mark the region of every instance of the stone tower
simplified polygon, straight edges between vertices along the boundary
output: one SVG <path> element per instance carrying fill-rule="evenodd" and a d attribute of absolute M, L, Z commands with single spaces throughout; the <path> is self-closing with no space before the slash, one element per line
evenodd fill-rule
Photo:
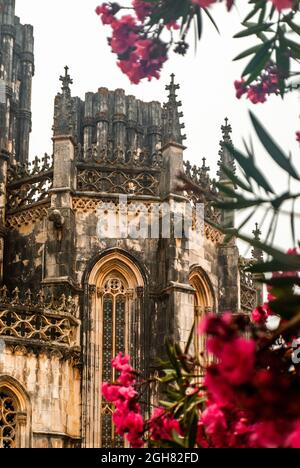
<path fill-rule="evenodd" d="M 184 159 L 184 140 L 179 88 L 172 75 L 165 104 L 141 101 L 119 89 L 113 90 L 102 88 L 86 94 L 84 99 L 72 96 L 72 80 L 67 67 L 60 78 L 61 90 L 55 98 L 53 132 L 53 156 L 46 155 L 28 162 L 28 140 L 30 129 L 30 93 L 33 70 L 33 40 L 31 26 L 21 26 L 14 14 L 14 1 L 1 1 L 1 72 L 6 84 L 1 112 L 4 131 L 1 135 L 0 257 L 2 286 L 0 290 L 0 403 L 7 414 L 0 414 L 0 429 L 5 426 L 5 418 L 11 421 L 4 434 L 0 431 L 0 447 L 120 447 L 124 442 L 114 433 L 110 408 L 101 397 L 101 383 L 115 378 L 110 361 L 119 352 L 131 353 L 134 366 L 150 376 L 158 357 L 163 357 L 165 336 L 186 344 L 193 322 L 198 322 L 210 311 L 222 312 L 228 310 L 247 313 L 257 304 L 256 282 L 242 269 L 245 262 L 240 256 L 235 241 L 227 245 L 221 232 L 209 223 L 220 223 L 224 217 L 211 203 L 217 192 L 215 181 L 211 179 L 206 160 L 197 168 Z M 199 195 L 180 189 L 177 178 L 181 172 L 197 187 Z M 226 121 L 221 146 L 221 161 L 227 163 L 224 153 L 224 139 L 229 138 L 229 125 Z M 186 227 L 183 215 L 190 221 Z M 198 208 L 204 217 L 197 217 Z"/>
<path fill-rule="evenodd" d="M 0 5 L 0 77 L 0 152 L 9 153 L 14 159 L 22 164 L 28 161 L 29 141 L 29 137 L 31 130 L 31 96 L 32 78 L 34 74 L 34 58 L 33 51 L 34 47 L 33 32 L 33 27 L 29 25 L 22 25 L 19 18 L 15 16 L 15 0 L 1 0 Z"/>

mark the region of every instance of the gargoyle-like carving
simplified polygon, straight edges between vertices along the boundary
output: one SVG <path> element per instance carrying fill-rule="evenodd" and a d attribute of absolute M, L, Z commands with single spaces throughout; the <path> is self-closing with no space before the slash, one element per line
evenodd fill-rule
<path fill-rule="evenodd" d="M 49 216 L 49 221 L 53 222 L 56 229 L 62 229 L 65 223 L 65 219 L 59 210 L 55 210 L 51 212 Z"/>

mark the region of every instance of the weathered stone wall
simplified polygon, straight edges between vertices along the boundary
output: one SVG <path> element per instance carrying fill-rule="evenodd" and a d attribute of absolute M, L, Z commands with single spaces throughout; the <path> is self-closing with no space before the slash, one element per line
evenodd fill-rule
<path fill-rule="evenodd" d="M 27 212 L 24 213 L 25 216 L 24 221 L 20 226 L 16 226 L 8 230 L 5 242 L 4 254 L 5 258 L 4 265 L 4 283 L 11 289 L 17 286 L 21 289 L 31 288 L 33 291 L 40 289 L 44 275 L 45 253 L 45 245 L 47 238 L 48 222 L 47 218 L 43 216 L 44 212 L 40 211 L 40 218 L 33 222 L 31 221 L 25 222 Z M 13 222 L 12 216 L 8 221 Z M 30 219 L 30 211 L 28 217 Z"/>
<path fill-rule="evenodd" d="M 0 375 L 12 377 L 25 388 L 30 400 L 30 411 L 31 415 L 30 428 L 32 436 L 32 448 L 57 448 L 68 447 L 76 445 L 80 439 L 81 429 L 80 425 L 81 417 L 80 374 L 79 369 L 72 366 L 72 361 L 63 359 L 58 351 L 43 351 L 35 352 L 22 346 L 13 346 L 7 345 L 0 357 Z"/>

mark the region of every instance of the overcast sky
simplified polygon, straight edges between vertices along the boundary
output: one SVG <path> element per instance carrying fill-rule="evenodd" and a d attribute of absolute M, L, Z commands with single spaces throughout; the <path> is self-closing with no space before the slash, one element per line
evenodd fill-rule
<path fill-rule="evenodd" d="M 166 100 L 165 84 L 169 82 L 170 73 L 175 73 L 177 82 L 181 85 L 179 96 L 183 103 L 184 121 L 186 125 L 187 143 L 186 158 L 195 163 L 201 164 L 201 158 L 206 157 L 214 175 L 217 165 L 220 135 L 220 127 L 227 115 L 233 127 L 233 139 L 236 146 L 241 147 L 242 138 L 248 139 L 252 132 L 247 111 L 251 108 L 272 132 L 286 151 L 292 150 L 295 163 L 299 169 L 299 147 L 295 140 L 295 133 L 300 127 L 299 112 L 299 94 L 289 95 L 283 103 L 280 98 L 270 98 L 267 104 L 254 106 L 245 100 L 236 100 L 232 82 L 239 77 L 244 63 L 233 63 L 232 58 L 250 45 L 249 39 L 239 40 L 232 39 L 233 34 L 240 30 L 240 21 L 245 13 L 244 9 L 227 14 L 223 5 L 217 5 L 212 10 L 221 32 L 219 36 L 207 19 L 205 23 L 204 36 L 195 55 L 193 46 L 187 57 L 173 56 L 166 65 L 159 81 L 145 82 L 137 86 L 130 84 L 126 76 L 117 69 L 115 57 L 110 51 L 106 41 L 109 30 L 103 27 L 94 11 L 98 0 L 52 0 L 48 2 L 33 0 L 16 0 L 16 12 L 22 22 L 33 24 L 35 33 L 35 59 L 36 71 L 33 84 L 33 131 L 31 137 L 31 156 L 42 155 L 45 151 L 50 152 L 52 147 L 53 100 L 60 87 L 59 77 L 63 72 L 64 65 L 68 65 L 74 82 L 71 94 L 84 98 L 85 92 L 91 91 L 95 92 L 101 85 L 113 89 L 123 87 L 128 94 L 135 94 L 138 98 L 148 101 L 157 100 L 162 101 Z M 257 143 L 256 157 L 260 165 L 279 191 L 286 182 Z M 285 246 L 289 245 L 288 227 L 283 227 L 277 242 Z M 195 44 L 192 37 L 191 44 Z"/>

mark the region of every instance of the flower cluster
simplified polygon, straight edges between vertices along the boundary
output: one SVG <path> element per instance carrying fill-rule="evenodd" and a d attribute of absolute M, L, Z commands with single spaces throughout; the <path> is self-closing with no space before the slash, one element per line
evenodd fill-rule
<path fill-rule="evenodd" d="M 266 102 L 268 96 L 272 94 L 279 95 L 279 79 L 277 71 L 274 66 L 268 66 L 262 73 L 258 80 L 252 84 L 248 86 L 244 80 L 239 81 L 235 81 L 234 85 L 236 90 L 236 95 L 239 100 L 244 94 L 254 104 Z"/>
<path fill-rule="evenodd" d="M 143 28 L 143 24 L 152 11 L 152 4 L 138 0 L 133 0 L 134 16 L 130 15 L 125 15 L 119 18 L 117 16 L 121 8 L 117 3 L 109 4 L 105 3 L 96 8 L 96 12 L 100 17 L 104 25 L 109 25 L 112 29 L 112 34 L 108 41 L 112 50 L 118 57 L 118 65 L 122 72 L 127 75 L 132 83 L 137 84 L 144 78 L 150 80 L 154 77 L 158 79 L 160 75 L 160 71 L 164 63 L 167 59 L 167 45 L 157 37 L 148 37 Z"/>
<path fill-rule="evenodd" d="M 172 440 L 174 433 L 181 434 L 181 430 L 179 422 L 175 418 L 174 416 L 169 413 L 167 413 L 165 409 L 161 408 L 156 408 L 153 413 L 149 421 L 149 434 L 152 441 L 168 441 Z"/>
<path fill-rule="evenodd" d="M 291 363 L 289 359 L 284 360 L 284 354 L 288 352 L 284 348 L 277 354 L 267 347 L 265 342 L 248 340 L 239 336 L 236 325 L 232 316 L 226 315 L 222 317 L 210 316 L 201 327 L 210 337 L 208 341 L 209 350 L 218 358 L 218 363 L 210 365 L 207 371 L 205 381 L 208 394 L 208 402 L 206 410 L 202 414 L 201 425 L 207 436 L 210 446 L 218 448 L 224 447 L 243 448 L 276 448 L 280 447 L 293 448 L 300 448 L 300 404 L 297 397 L 300 382 L 299 378 L 294 372 L 290 372 Z"/>
<path fill-rule="evenodd" d="M 111 27 L 112 33 L 108 40 L 112 50 L 118 57 L 118 67 L 128 76 L 132 83 L 138 84 L 142 79 L 159 78 L 162 67 L 168 58 L 168 52 L 172 47 L 174 52 L 183 55 L 187 52 L 189 45 L 186 40 L 193 18 L 197 18 L 198 36 L 201 37 L 202 27 L 202 10 L 206 10 L 218 2 L 225 3 L 228 11 L 231 11 L 235 3 L 235 0 L 183 0 L 181 5 L 174 1 L 174 8 L 171 0 L 163 0 L 159 2 L 152 2 L 145 0 L 131 0 L 131 7 L 125 7 L 115 3 L 104 3 L 96 8 L 96 12 L 100 17 L 103 24 Z M 247 87 L 243 81 L 237 84 L 237 91 L 239 96 L 247 92 L 249 98 L 253 103 L 264 102 L 267 95 L 278 91 L 278 84 L 275 74 L 267 70 L 265 74 L 257 84 Z M 283 10 L 293 8 L 296 4 L 295 0 L 268 0 L 269 5 L 273 4 L 279 13 Z M 130 9 L 130 14 L 119 16 L 120 10 Z M 179 30 L 179 41 L 174 39 L 174 30 Z M 266 13 L 265 5 L 260 5 L 261 13 Z M 170 40 L 165 39 L 165 33 L 169 31 Z M 210 20 L 214 21 L 209 13 Z M 249 4 L 254 3 L 249 0 Z"/>
<path fill-rule="evenodd" d="M 112 365 L 120 375 L 119 376 L 116 383 L 103 383 L 102 388 L 102 393 L 106 400 L 115 406 L 115 410 L 113 416 L 113 421 L 116 427 L 117 434 L 125 436 L 133 448 L 142 448 L 144 445 L 143 437 L 144 431 L 144 421 L 141 412 L 141 408 L 138 402 L 138 394 L 134 387 L 136 382 L 134 369 L 129 365 L 130 357 L 120 354 L 112 361 Z"/>

